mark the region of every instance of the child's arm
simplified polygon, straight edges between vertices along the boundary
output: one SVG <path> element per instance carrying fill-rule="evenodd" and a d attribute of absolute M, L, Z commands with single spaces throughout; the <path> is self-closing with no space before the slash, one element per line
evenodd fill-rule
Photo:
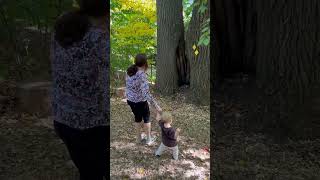
<path fill-rule="evenodd" d="M 175 134 L 175 138 L 178 142 L 179 141 L 178 137 L 179 139 L 179 133 L 180 135 L 181 129 L 179 128 L 177 128 Z"/>

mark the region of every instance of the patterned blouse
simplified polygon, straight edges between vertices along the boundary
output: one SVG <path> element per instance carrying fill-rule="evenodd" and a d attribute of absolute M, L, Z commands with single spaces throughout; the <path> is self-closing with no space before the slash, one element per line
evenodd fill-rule
<path fill-rule="evenodd" d="M 53 38 L 51 48 L 52 73 L 53 79 L 52 106 L 54 120 L 73 128 L 84 129 L 100 126 L 105 126 L 109 124 L 109 113 L 110 109 L 109 98 L 109 62 L 110 42 L 106 32 L 97 28 L 91 27 L 84 37 L 82 41 L 74 43 L 73 45 L 65 49 L 58 44 Z"/>
<path fill-rule="evenodd" d="M 149 86 L 145 72 L 139 70 L 136 74 L 130 77 L 127 74 L 126 81 L 126 96 L 129 101 L 137 103 L 138 102 L 142 102 L 147 101 L 150 103 L 155 107 L 159 107 L 158 104 L 152 96 L 149 91 Z"/>

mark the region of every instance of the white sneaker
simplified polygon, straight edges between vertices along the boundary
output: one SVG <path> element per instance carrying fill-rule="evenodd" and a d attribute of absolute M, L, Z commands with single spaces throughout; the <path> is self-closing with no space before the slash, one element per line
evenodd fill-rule
<path fill-rule="evenodd" d="M 149 146 L 153 144 L 155 142 L 156 138 L 157 137 L 151 137 L 151 139 L 147 139 L 146 144 Z"/>
<path fill-rule="evenodd" d="M 141 141 L 143 141 L 147 139 L 147 138 L 146 134 L 142 133 L 141 136 Z"/>
<path fill-rule="evenodd" d="M 140 136 L 140 138 L 137 138 L 136 141 L 137 144 L 145 144 L 147 140 L 147 138 L 146 134 L 142 133 Z"/>
<path fill-rule="evenodd" d="M 146 135 L 142 133 L 140 137 L 140 143 L 142 144 L 146 144 L 147 139 Z"/>

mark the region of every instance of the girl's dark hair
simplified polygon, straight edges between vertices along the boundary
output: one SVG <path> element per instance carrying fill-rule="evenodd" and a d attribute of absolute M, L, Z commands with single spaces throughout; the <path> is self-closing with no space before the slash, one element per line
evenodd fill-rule
<path fill-rule="evenodd" d="M 134 75 L 135 75 L 138 70 L 138 67 L 135 65 L 131 65 L 127 70 L 128 77 L 129 75 L 130 77 Z"/>
<path fill-rule="evenodd" d="M 91 25 L 89 19 L 90 16 L 95 18 L 107 16 L 110 11 L 110 5 L 107 0 L 78 0 L 80 9 L 75 11 L 68 12 L 59 17 L 56 22 L 54 27 L 55 33 L 55 39 L 62 47 L 66 48 L 76 42 L 81 41 L 89 29 Z"/>
<path fill-rule="evenodd" d="M 135 62 L 134 64 L 130 66 L 127 70 L 127 74 L 130 76 L 132 76 L 136 74 L 138 70 L 138 67 L 143 67 L 143 66 L 147 68 L 148 67 L 147 56 L 144 54 L 140 54 L 136 55 L 135 59 L 134 63 Z"/>

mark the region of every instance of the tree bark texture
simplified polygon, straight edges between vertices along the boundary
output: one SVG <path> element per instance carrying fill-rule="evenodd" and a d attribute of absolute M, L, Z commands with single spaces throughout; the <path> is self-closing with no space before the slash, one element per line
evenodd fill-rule
<path fill-rule="evenodd" d="M 305 1 L 297 0 L 271 0 L 267 1 L 241 0 L 214 0 L 214 32 L 217 39 L 217 46 L 211 51 L 219 51 L 219 56 L 214 61 L 217 66 L 218 72 L 218 77 L 223 78 L 229 73 L 244 72 L 254 72 L 256 80 L 256 84 L 259 88 L 260 93 L 265 99 L 261 103 L 263 111 L 259 115 L 267 127 L 272 128 L 279 128 L 288 134 L 296 136 L 316 137 L 320 137 L 320 112 L 320 74 L 320 25 L 318 22 L 320 18 L 320 2 L 316 0 Z"/>
<path fill-rule="evenodd" d="M 256 59 L 255 57 L 256 23 L 256 14 L 255 7 L 256 1 L 252 0 L 213 0 L 213 16 L 214 32 L 217 39 L 217 46 L 221 47 L 218 50 L 220 55 L 219 56 L 215 63 L 218 67 L 216 68 L 221 76 L 227 76 L 234 73 L 240 72 L 251 73 L 255 73 L 255 63 Z"/>
<path fill-rule="evenodd" d="M 210 10 L 208 3 L 208 10 L 203 14 L 198 13 L 198 8 L 193 8 L 193 13 L 188 30 L 186 34 L 186 47 L 187 57 L 190 63 L 190 85 L 192 92 L 195 101 L 202 104 L 209 104 L 210 98 L 210 51 L 209 46 L 200 46 L 196 48 L 200 54 L 196 55 L 192 45 L 197 45 L 197 44 L 201 35 L 202 24 L 209 18 Z M 210 3 L 210 1 L 207 2 Z"/>
<path fill-rule="evenodd" d="M 183 11 L 182 2 L 181 0 L 156 0 L 157 14 L 157 71 L 157 86 L 159 91 L 164 94 L 171 94 L 175 92 L 178 87 L 179 75 L 178 75 L 177 57 L 182 58 L 183 54 L 179 49 L 179 40 L 181 43 L 181 36 L 183 39 L 184 33 L 184 29 L 182 11 Z M 178 59 L 178 62 L 184 61 L 182 59 Z M 178 63 L 180 65 L 182 63 Z"/>
<path fill-rule="evenodd" d="M 320 137 L 319 128 L 319 124 L 320 115 L 315 109 L 320 108 L 320 92 L 318 87 L 320 78 L 320 43 L 319 34 L 320 26 L 318 22 L 320 18 L 319 14 L 320 6 L 320 2 L 316 0 L 305 1 L 297 0 L 279 0 L 275 1 L 260 1 L 257 4 L 257 60 L 257 82 L 265 91 L 265 93 L 275 98 L 274 100 L 279 102 L 279 109 L 283 119 L 278 122 L 288 129 L 289 133 L 306 135 L 310 137 L 316 136 Z"/>

